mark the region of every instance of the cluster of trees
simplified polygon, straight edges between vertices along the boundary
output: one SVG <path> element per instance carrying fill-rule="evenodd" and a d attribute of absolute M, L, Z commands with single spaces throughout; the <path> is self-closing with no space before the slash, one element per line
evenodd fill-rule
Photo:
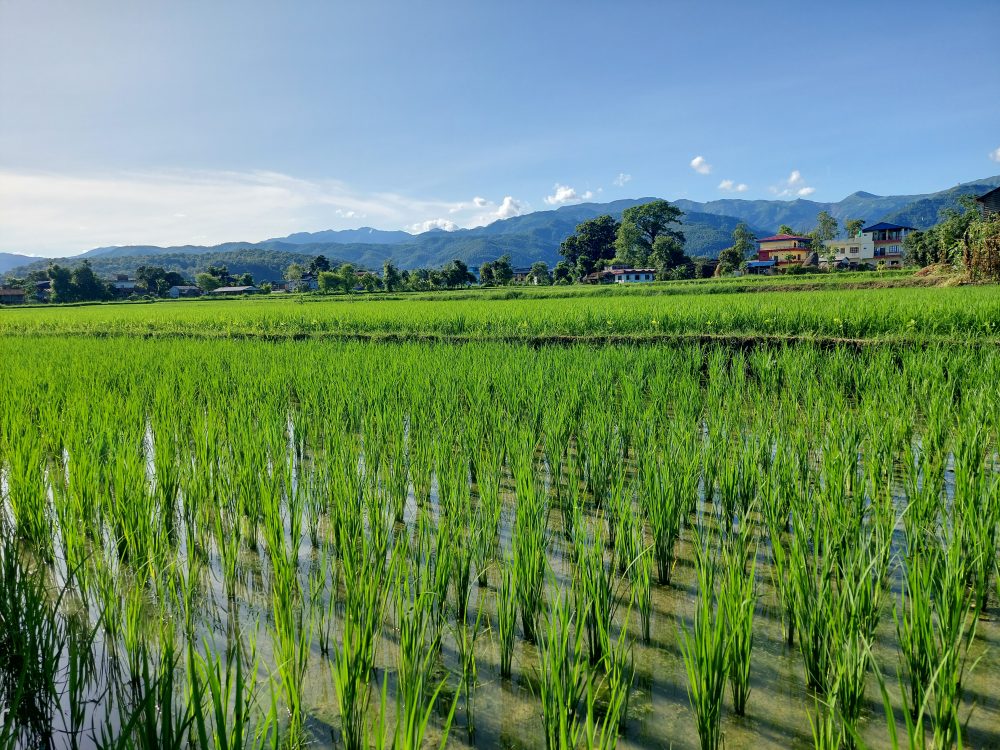
<path fill-rule="evenodd" d="M 32 271 L 21 278 L 9 278 L 8 283 L 11 287 L 24 289 L 29 296 L 35 293 L 39 282 L 50 281 L 51 302 L 62 303 L 104 301 L 115 298 L 117 294 L 114 281 L 103 280 L 97 274 L 88 259 L 72 267 L 52 263 L 46 269 Z M 132 293 L 137 295 L 164 296 L 172 286 L 183 285 L 187 283 L 182 275 L 173 271 L 167 271 L 161 266 L 138 266 L 135 276 L 136 287 Z"/>
<path fill-rule="evenodd" d="M 913 266 L 922 267 L 934 264 L 957 264 L 962 262 L 965 248 L 965 238 L 974 225 L 982 220 L 974 196 L 965 195 L 958 198 L 959 208 L 945 208 L 941 213 L 939 222 L 929 230 L 912 232 L 905 237 L 903 243 L 906 264 Z"/>
<path fill-rule="evenodd" d="M 576 227 L 576 232 L 561 243 L 560 254 L 564 257 L 553 270 L 552 276 L 556 283 L 567 283 L 614 264 L 636 267 L 656 267 L 659 278 L 688 278 L 695 275 L 695 260 L 684 253 L 684 234 L 680 229 L 683 212 L 665 200 L 657 200 L 625 209 L 620 222 L 607 214 L 583 222 Z"/>
<path fill-rule="evenodd" d="M 322 294 L 347 293 L 356 290 L 371 292 L 382 290 L 389 292 L 402 291 L 428 291 L 459 288 L 475 283 L 477 278 L 470 271 L 466 263 L 458 259 L 453 260 L 440 269 L 421 268 L 401 271 L 393 261 L 387 259 L 383 265 L 381 278 L 373 272 L 361 269 L 349 263 L 343 263 L 334 270 L 324 256 L 319 256 L 308 266 L 294 262 L 285 270 L 285 277 L 291 284 L 300 284 L 308 275 L 316 280 L 316 288 Z M 299 285 L 304 289 L 307 285 Z"/>
<path fill-rule="evenodd" d="M 254 286 L 254 280 L 252 274 L 246 273 L 235 275 L 231 274 L 225 264 L 211 265 L 203 272 L 196 274 L 194 283 L 203 291 L 208 292 L 223 286 Z"/>

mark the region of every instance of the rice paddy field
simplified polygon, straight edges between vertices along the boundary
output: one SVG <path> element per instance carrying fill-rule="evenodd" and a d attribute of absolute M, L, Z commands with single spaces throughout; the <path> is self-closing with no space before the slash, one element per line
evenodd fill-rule
<path fill-rule="evenodd" d="M 1000 515 L 999 291 L 994 287 L 696 291 L 656 284 L 662 291 L 323 302 L 270 299 L 0 311 L 0 748 L 697 748 L 1000 748 L 1000 583 L 997 542 Z"/>

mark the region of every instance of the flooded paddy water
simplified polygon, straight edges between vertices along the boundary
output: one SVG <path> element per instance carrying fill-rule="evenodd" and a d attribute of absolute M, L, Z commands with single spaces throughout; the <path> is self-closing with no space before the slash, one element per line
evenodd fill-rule
<path fill-rule="evenodd" d="M 867 747 L 891 747 L 882 683 L 901 744 L 908 744 L 904 700 L 912 681 L 900 635 L 915 602 L 929 604 L 927 650 L 960 677 L 951 714 L 945 681 L 930 679 L 924 728 L 928 747 L 955 742 L 944 727 L 953 715 L 964 747 L 1000 747 L 1000 604 L 997 589 L 998 470 L 996 381 L 1000 363 L 997 353 L 820 351 L 804 346 L 746 352 L 694 346 L 538 351 L 512 346 L 124 342 L 0 342 L 12 366 L 0 378 L 0 490 L 3 539 L 0 653 L 0 741 L 12 747 L 190 747 L 247 718 L 238 746 L 388 746 L 410 694 L 425 722 L 395 746 L 438 745 L 447 726 L 447 747 L 544 748 L 552 663 L 576 665 L 587 692 L 563 707 L 581 746 L 701 748 L 681 633 L 694 634 L 700 597 L 721 601 L 720 587 L 700 591 L 699 565 L 728 553 L 738 530 L 748 529 L 753 566 L 752 639 L 746 716 L 737 716 L 726 684 L 719 727 L 725 748 L 823 747 L 812 728 L 829 715 Z M 872 566 L 859 580 L 876 599 L 866 616 L 861 704 L 855 720 L 837 713 L 842 637 L 811 622 L 823 650 L 826 690 L 808 687 L 802 635 L 811 601 L 848 622 L 852 560 Z M 587 583 L 597 572 L 607 616 L 598 658 L 551 658 L 560 602 L 568 609 L 573 634 L 601 619 Z M 913 595 L 908 566 L 925 559 L 935 580 Z M 626 700 L 615 710 L 609 681 L 613 669 L 625 670 Z M 657 513 L 667 504 L 677 528 L 665 531 Z M 669 583 L 658 582 L 659 555 L 668 554 Z M 614 720 L 600 743 L 583 726 L 601 727 Z M 791 557 L 776 567 L 774 541 Z M 502 674 L 506 632 L 511 674 Z M 349 735 L 344 704 L 361 735 Z M 793 581 L 795 566 L 807 569 L 806 583 Z M 788 643 L 789 612 L 799 630 Z M 212 678 L 231 688 L 215 696 Z M 785 597 L 795 583 L 797 610 Z"/>

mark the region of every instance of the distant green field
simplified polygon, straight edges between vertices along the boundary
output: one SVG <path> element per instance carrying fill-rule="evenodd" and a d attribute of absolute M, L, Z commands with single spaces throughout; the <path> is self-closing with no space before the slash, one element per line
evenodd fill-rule
<path fill-rule="evenodd" d="M 465 291 L 452 294 L 332 297 L 262 297 L 250 299 L 165 301 L 156 303 L 0 309 L 0 334 L 83 334 L 305 337 L 445 337 L 481 340 L 535 340 L 540 338 L 643 339 L 697 336 L 778 337 L 921 341 L 994 341 L 1000 339 L 1000 288 L 992 286 L 924 287 L 905 275 L 882 278 L 883 288 L 853 288 L 860 277 L 872 278 L 872 274 L 665 283 L 627 289 L 595 287 Z"/>

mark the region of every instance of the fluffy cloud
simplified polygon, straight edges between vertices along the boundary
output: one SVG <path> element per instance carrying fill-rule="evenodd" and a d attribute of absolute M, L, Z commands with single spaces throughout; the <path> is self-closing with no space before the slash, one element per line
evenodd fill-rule
<path fill-rule="evenodd" d="M 497 219 L 506 219 L 521 215 L 526 212 L 528 206 L 508 195 L 504 197 L 497 210 L 491 215 Z"/>
<path fill-rule="evenodd" d="M 627 183 L 632 180 L 632 175 L 624 173 L 619 173 L 619 175 L 613 180 L 613 184 L 618 187 L 623 187 Z"/>
<path fill-rule="evenodd" d="M 699 155 L 691 160 L 690 165 L 693 170 L 702 175 L 707 175 L 711 173 L 712 169 L 712 165 L 709 164 L 703 156 Z"/>
<path fill-rule="evenodd" d="M 995 150 L 989 153 L 989 158 L 996 162 L 1000 162 L 1000 146 Z"/>
<path fill-rule="evenodd" d="M 442 218 L 438 218 L 419 222 L 411 225 L 406 229 L 414 233 L 421 233 L 436 229 L 447 231 L 454 231 L 460 227 L 455 222 Z"/>
<path fill-rule="evenodd" d="M 748 185 L 744 183 L 736 183 L 730 179 L 724 179 L 719 184 L 718 189 L 725 192 L 746 192 L 748 189 Z"/>
<path fill-rule="evenodd" d="M 554 194 L 544 197 L 544 202 L 549 205 L 562 205 L 570 203 L 574 203 L 591 199 L 594 194 L 588 190 L 581 194 L 572 187 L 556 183 L 554 186 Z"/>
<path fill-rule="evenodd" d="M 806 185 L 804 180 L 799 170 L 793 170 L 787 179 L 783 181 L 778 185 L 770 188 L 771 192 L 780 197 L 790 196 L 794 195 L 798 197 L 806 197 L 813 194 L 816 190 L 814 187 Z"/>
<path fill-rule="evenodd" d="M 306 180 L 275 172 L 259 171 L 244 172 L 173 170 L 75 175 L 0 169 L 0 205 L 4 206 L 0 223 L 0 252 L 19 252 L 52 257 L 76 254 L 94 247 L 135 244 L 176 245 L 191 244 L 210 245 L 233 240 L 257 241 L 294 232 L 357 227 L 361 221 L 382 229 L 464 228 L 482 225 L 530 211 L 528 204 L 507 195 L 499 204 L 478 196 L 466 202 L 425 199 L 394 193 L 363 193 L 338 180 Z"/>

